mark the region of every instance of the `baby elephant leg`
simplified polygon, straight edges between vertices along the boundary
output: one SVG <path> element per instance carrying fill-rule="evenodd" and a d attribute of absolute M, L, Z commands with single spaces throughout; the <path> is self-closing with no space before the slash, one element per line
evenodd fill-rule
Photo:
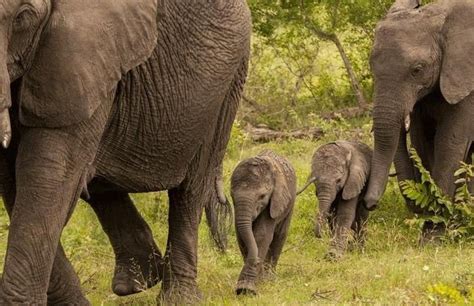
<path fill-rule="evenodd" d="M 334 230 L 335 234 L 331 242 L 330 248 L 326 258 L 333 260 L 336 260 L 342 257 L 347 247 L 348 241 L 352 233 L 351 227 L 355 219 L 358 201 L 357 197 L 349 200 L 344 200 L 342 199 L 338 202 L 337 211 L 335 218 Z"/>
<path fill-rule="evenodd" d="M 359 245 L 357 246 L 363 247 L 365 243 L 367 228 L 366 225 L 368 219 L 369 211 L 364 207 L 363 203 L 359 202 L 357 206 L 356 217 L 352 225 L 352 228 L 355 233 L 355 242 Z"/>
<path fill-rule="evenodd" d="M 279 224 L 276 227 L 274 236 L 269 248 L 265 262 L 265 268 L 275 270 L 281 253 L 285 242 L 287 238 L 288 234 L 288 229 L 290 225 L 291 217 L 291 213 Z"/>
<path fill-rule="evenodd" d="M 263 271 L 263 266 L 262 259 L 266 257 L 271 243 L 273 239 L 276 225 L 275 221 L 270 217 L 269 210 L 265 209 L 257 218 L 253 223 L 253 233 L 258 249 L 258 255 L 259 261 L 257 265 L 257 271 L 256 276 L 249 277 L 255 273 L 246 273 L 247 266 L 244 266 L 239 278 L 237 286 L 237 294 L 256 294 L 257 292 L 255 283 L 261 275 Z M 241 250 L 246 250 L 246 248 L 241 246 Z M 246 254 L 243 259 L 246 261 Z"/>

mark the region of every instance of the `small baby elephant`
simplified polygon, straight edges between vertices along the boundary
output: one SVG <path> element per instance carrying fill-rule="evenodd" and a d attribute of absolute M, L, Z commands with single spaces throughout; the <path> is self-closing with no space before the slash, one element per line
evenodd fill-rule
<path fill-rule="evenodd" d="M 275 268 L 286 239 L 296 195 L 296 177 L 295 172 L 289 161 L 270 150 L 266 150 L 253 157 L 249 158 L 240 162 L 234 171 L 231 178 L 231 195 L 233 200 L 235 213 L 235 223 L 238 243 L 244 259 L 244 266 L 240 274 L 236 290 L 236 294 L 256 294 L 256 287 L 255 282 L 264 269 Z M 265 266 L 261 261 L 265 260 Z"/>
<path fill-rule="evenodd" d="M 332 259 L 337 259 L 341 257 L 346 249 L 350 235 L 355 234 L 356 239 L 363 243 L 365 232 L 365 224 L 369 214 L 362 203 L 365 191 L 365 185 L 369 177 L 372 151 L 367 145 L 357 142 L 337 141 L 320 146 L 314 154 L 312 160 L 312 169 L 310 177 L 307 183 L 298 193 L 303 192 L 310 184 L 314 183 L 316 187 L 316 195 L 319 201 L 319 212 L 315 224 L 315 235 L 320 238 L 323 226 L 328 222 L 333 236 L 327 258 Z"/>

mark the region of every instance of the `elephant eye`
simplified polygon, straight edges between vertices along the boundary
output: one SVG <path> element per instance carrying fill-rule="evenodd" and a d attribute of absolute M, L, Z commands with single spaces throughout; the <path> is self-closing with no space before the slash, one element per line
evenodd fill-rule
<path fill-rule="evenodd" d="M 35 15 L 33 9 L 27 6 L 25 6 L 19 10 L 13 22 L 13 30 L 17 32 L 19 32 L 27 29 L 33 25 Z"/>
<path fill-rule="evenodd" d="M 421 63 L 420 64 L 416 64 L 415 67 L 414 65 L 411 71 L 412 76 L 417 77 L 422 74 L 423 70 L 424 72 L 425 65 Z"/>

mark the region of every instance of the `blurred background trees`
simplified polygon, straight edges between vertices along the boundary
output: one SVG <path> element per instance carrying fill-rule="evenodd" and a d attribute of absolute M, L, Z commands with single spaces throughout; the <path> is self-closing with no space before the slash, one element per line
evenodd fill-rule
<path fill-rule="evenodd" d="M 321 114 L 350 107 L 363 107 L 371 103 L 372 89 L 372 80 L 368 61 L 376 22 L 383 16 L 394 1 L 390 0 L 248 0 L 253 15 L 254 33 L 252 45 L 252 56 L 249 77 L 239 115 L 239 121 L 256 125 L 263 124 L 275 129 L 291 129 L 314 125 Z"/>

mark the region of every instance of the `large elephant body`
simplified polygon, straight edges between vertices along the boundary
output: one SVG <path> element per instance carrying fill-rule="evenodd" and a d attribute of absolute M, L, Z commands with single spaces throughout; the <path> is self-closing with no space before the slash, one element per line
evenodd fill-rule
<path fill-rule="evenodd" d="M 80 195 L 91 204 L 110 239 L 116 255 L 116 268 L 113 285 L 114 292 L 122 295 L 136 292 L 163 279 L 163 292 L 167 298 L 185 298 L 199 295 L 196 284 L 197 264 L 197 232 L 203 207 L 210 201 L 223 200 L 218 182 L 220 168 L 245 80 L 249 53 L 250 19 L 248 8 L 244 0 L 218 1 L 157 1 L 141 0 L 133 3 L 125 0 L 95 1 L 57 1 L 35 0 L 25 5 L 13 1 L 1 0 L 0 6 L 7 9 L 0 13 L 0 28 L 13 24 L 13 32 L 0 38 L 0 82 L 0 134 L 4 148 L 0 162 L 0 176 L 4 201 L 11 218 L 8 246 L 0 289 L 0 304 L 87 303 L 80 289 L 79 282 L 59 243 L 60 235 Z M 167 255 L 164 259 L 155 244 L 149 227 L 136 210 L 127 193 L 169 190 L 170 205 Z M 146 280 L 144 284 L 137 284 L 130 269 L 132 259 L 137 261 Z"/>
<path fill-rule="evenodd" d="M 418 0 L 397 0 L 388 14 L 378 25 L 371 60 L 375 81 L 374 114 L 374 129 L 375 145 L 370 177 L 365 202 L 369 209 L 374 209 L 385 188 L 391 163 L 394 161 L 399 181 L 409 179 L 417 179 L 418 174 L 409 157 L 407 146 L 407 133 L 420 156 L 424 165 L 431 173 L 435 181 L 446 194 L 452 196 L 455 189 L 454 171 L 460 166 L 460 162 L 468 159 L 474 132 L 474 123 L 472 119 L 474 115 L 474 18 L 474 2 L 465 0 L 439 1 L 422 7 Z"/>

